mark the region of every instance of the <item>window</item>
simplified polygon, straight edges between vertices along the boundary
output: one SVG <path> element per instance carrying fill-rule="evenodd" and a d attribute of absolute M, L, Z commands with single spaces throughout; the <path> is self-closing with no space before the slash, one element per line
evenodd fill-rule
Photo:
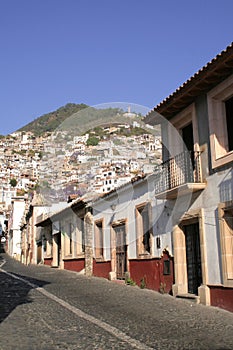
<path fill-rule="evenodd" d="M 71 223 L 67 221 L 61 225 L 61 233 L 64 237 L 64 252 L 65 256 L 69 256 L 72 255 L 72 243 L 73 245 L 72 236 L 72 227 L 73 227 Z"/>
<path fill-rule="evenodd" d="M 168 136 L 167 144 L 164 145 L 165 149 L 164 160 L 167 160 L 167 157 L 173 157 L 178 154 L 182 153 L 184 150 L 184 143 L 189 151 L 199 151 L 199 140 L 197 120 L 195 106 L 196 105 L 192 104 L 172 118 L 170 121 L 172 125 L 172 128 L 168 123 L 168 133 L 167 138 Z M 177 136 L 177 130 L 180 135 L 180 140 Z"/>
<path fill-rule="evenodd" d="M 82 238 L 81 245 L 82 252 L 85 252 L 85 229 L 84 218 L 82 218 L 81 221 L 81 234 Z"/>
<path fill-rule="evenodd" d="M 233 97 L 232 97 L 226 101 L 225 102 L 226 118 L 227 134 L 228 140 L 227 138 L 228 144 L 228 151 L 232 151 L 233 149 L 233 136 L 232 138 L 233 132 Z"/>
<path fill-rule="evenodd" d="M 210 91 L 207 96 L 208 106 L 208 113 L 210 133 L 210 141 L 211 153 L 212 167 L 214 168 L 222 166 L 228 163 L 233 161 L 233 141 L 232 137 L 233 129 L 233 75 L 227 79 Z"/>
<path fill-rule="evenodd" d="M 166 275 L 170 275 L 171 273 L 170 264 L 170 260 L 168 259 L 166 260 L 164 260 L 163 265 L 163 274 Z"/>
<path fill-rule="evenodd" d="M 85 227 L 84 218 L 82 217 L 77 217 L 77 231 L 76 235 L 77 239 L 77 254 L 83 254 L 85 251 Z"/>
<path fill-rule="evenodd" d="M 187 149 L 188 152 L 190 152 L 190 161 L 191 159 L 193 170 L 194 168 L 194 144 L 193 131 L 193 127 L 192 123 L 189 124 L 180 130 L 182 131 L 182 137 L 184 144 L 186 148 L 184 151 Z"/>
<path fill-rule="evenodd" d="M 151 208 L 149 204 L 145 204 L 136 208 L 136 214 L 137 234 L 137 240 L 138 254 L 140 255 L 147 254 L 151 254 L 152 252 L 152 230 L 151 225 L 150 214 Z"/>
<path fill-rule="evenodd" d="M 72 223 L 69 223 L 69 254 L 72 255 L 72 244 L 73 246 L 72 235 L 73 227 Z"/>
<path fill-rule="evenodd" d="M 168 162 L 163 165 L 164 181 L 160 182 L 167 184 L 160 190 L 162 191 L 175 188 L 175 187 L 180 186 L 186 183 L 202 182 L 202 172 L 200 158 L 200 153 L 198 129 L 197 117 L 196 113 L 195 104 L 193 103 L 172 118 L 166 127 L 163 131 L 163 160 Z"/>
<path fill-rule="evenodd" d="M 45 255 L 47 252 L 47 243 L 48 243 L 45 237 L 44 236 L 43 243 L 43 248 Z"/>
<path fill-rule="evenodd" d="M 95 237 L 95 257 L 98 258 L 102 258 L 103 256 L 103 221 L 101 220 L 102 221 L 95 222 L 95 227 L 94 231 Z"/>
<path fill-rule="evenodd" d="M 220 204 L 219 209 L 219 218 L 221 238 L 222 257 L 223 271 L 223 278 L 224 286 L 233 287 L 233 203 L 230 202 Z"/>

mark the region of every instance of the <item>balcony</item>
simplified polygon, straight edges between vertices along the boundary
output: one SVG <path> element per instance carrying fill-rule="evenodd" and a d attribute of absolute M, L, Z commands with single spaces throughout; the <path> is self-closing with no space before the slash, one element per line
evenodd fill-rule
<path fill-rule="evenodd" d="M 205 188 L 206 184 L 202 182 L 200 152 L 193 152 L 185 151 L 171 158 L 164 162 L 159 166 L 155 168 L 154 177 L 155 175 L 155 197 L 159 199 L 175 199 L 179 195 L 184 195 L 202 190 Z"/>

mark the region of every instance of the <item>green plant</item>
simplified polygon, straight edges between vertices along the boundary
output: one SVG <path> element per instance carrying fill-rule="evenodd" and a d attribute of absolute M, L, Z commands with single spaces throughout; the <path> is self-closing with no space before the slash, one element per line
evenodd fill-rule
<path fill-rule="evenodd" d="M 12 187 L 16 187 L 17 183 L 17 180 L 14 178 L 12 178 L 9 183 L 10 183 L 10 184 Z"/>
<path fill-rule="evenodd" d="M 17 189 L 16 197 L 17 196 L 24 196 L 26 193 L 27 192 L 23 189 Z"/>
<path fill-rule="evenodd" d="M 163 284 L 161 281 L 160 285 L 160 289 L 159 290 L 161 294 L 165 294 L 166 292 L 166 283 L 164 282 Z"/>
<path fill-rule="evenodd" d="M 140 288 L 142 289 L 146 288 L 146 280 L 145 275 L 140 281 Z"/>
<path fill-rule="evenodd" d="M 125 283 L 128 285 L 135 286 L 136 284 L 137 283 L 130 278 L 126 278 Z"/>
<path fill-rule="evenodd" d="M 89 138 L 86 143 L 88 147 L 89 146 L 94 146 L 98 145 L 99 141 L 99 138 L 92 136 L 94 137 L 89 137 Z"/>

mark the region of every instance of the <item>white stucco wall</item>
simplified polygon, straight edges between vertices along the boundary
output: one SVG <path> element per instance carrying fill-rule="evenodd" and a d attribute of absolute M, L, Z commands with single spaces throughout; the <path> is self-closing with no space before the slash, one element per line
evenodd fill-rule
<path fill-rule="evenodd" d="M 21 235 L 20 226 L 22 218 L 24 213 L 25 207 L 25 199 L 22 197 L 14 197 L 12 201 L 13 208 L 12 213 L 12 225 L 11 229 L 12 233 L 11 244 L 10 243 L 11 249 L 10 254 L 15 257 L 19 259 L 19 258 L 21 254 Z"/>
<path fill-rule="evenodd" d="M 206 242 L 207 271 L 208 275 L 208 284 L 218 285 L 222 284 L 222 261 L 221 252 L 220 233 L 218 213 L 218 207 L 220 203 L 233 200 L 233 169 L 227 169 L 209 176 L 206 179 L 206 188 L 198 194 L 193 194 L 194 199 L 183 197 L 184 203 L 186 199 L 188 207 L 187 213 L 192 218 L 193 213 L 203 208 L 203 220 L 204 234 Z M 175 223 L 178 223 L 181 219 L 181 214 L 185 212 L 182 208 L 182 200 L 177 206 L 177 202 L 171 201 L 166 205 L 171 207 L 174 215 L 175 215 Z"/>
<path fill-rule="evenodd" d="M 105 256 L 106 259 L 110 260 L 111 256 L 110 246 L 111 248 L 111 223 L 122 220 L 126 220 L 126 225 L 128 252 L 128 258 L 133 259 L 137 258 L 137 247 L 136 214 L 136 206 L 145 203 L 150 202 L 152 207 L 153 245 L 153 250 L 152 255 L 157 257 L 162 255 L 163 248 L 167 248 L 172 253 L 171 235 L 169 229 L 171 225 L 167 226 L 168 220 L 167 216 L 161 216 L 164 207 L 161 201 L 155 200 L 154 193 L 154 189 L 153 176 L 146 179 L 139 181 L 133 184 L 129 184 L 119 189 L 115 192 L 95 202 L 93 208 L 94 221 L 104 219 L 104 234 Z M 156 236 L 159 235 L 161 240 L 161 245 L 160 249 L 157 249 L 156 244 Z M 114 204 L 116 208 L 114 211 L 110 208 Z"/>

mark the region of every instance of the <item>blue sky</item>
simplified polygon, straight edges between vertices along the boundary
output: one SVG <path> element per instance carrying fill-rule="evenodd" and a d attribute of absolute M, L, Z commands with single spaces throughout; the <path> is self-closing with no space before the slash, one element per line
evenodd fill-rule
<path fill-rule="evenodd" d="M 6 134 L 14 131 L 36 118 L 56 109 L 69 102 L 93 105 L 114 101 L 135 103 L 151 108 L 164 99 L 199 69 L 229 45 L 233 40 L 233 0 L 197 0 L 193 1 L 181 0 L 117 0 L 0 0 L 0 134 Z"/>

